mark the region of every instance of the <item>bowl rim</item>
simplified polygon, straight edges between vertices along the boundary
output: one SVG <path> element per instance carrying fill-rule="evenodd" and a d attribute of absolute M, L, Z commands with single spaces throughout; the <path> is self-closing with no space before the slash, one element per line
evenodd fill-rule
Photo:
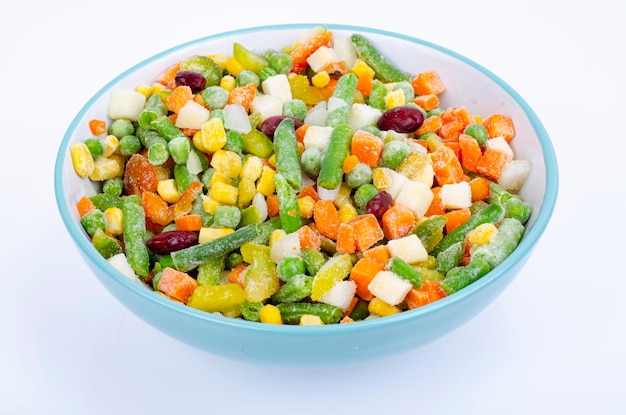
<path fill-rule="evenodd" d="M 56 157 L 54 173 L 54 185 L 57 207 L 66 228 L 77 247 L 98 267 L 118 284 L 151 302 L 194 319 L 221 326 L 242 329 L 247 331 L 296 336 L 329 336 L 340 334 L 370 332 L 380 328 L 400 325 L 436 313 L 452 304 L 465 301 L 502 278 L 531 252 L 547 227 L 555 207 L 558 193 L 559 173 L 554 149 L 547 131 L 534 111 L 520 95 L 507 83 L 491 71 L 470 59 L 447 48 L 423 39 L 391 31 L 354 25 L 314 23 L 294 23 L 254 26 L 209 35 L 174 46 L 145 59 L 125 70 L 98 90 L 83 106 L 71 122 L 64 135 Z M 546 176 L 545 191 L 540 209 L 531 228 L 526 233 L 515 251 L 493 270 L 475 282 L 455 293 L 425 306 L 383 318 L 361 321 L 356 324 L 338 324 L 321 326 L 301 326 L 265 324 L 226 317 L 194 309 L 158 294 L 130 279 L 110 265 L 91 245 L 71 213 L 71 208 L 64 198 L 64 163 L 69 154 L 70 139 L 89 108 L 116 84 L 130 74 L 159 59 L 184 48 L 222 38 L 250 33 L 284 30 L 307 30 L 317 26 L 325 27 L 331 30 L 340 30 L 374 34 L 411 42 L 440 52 L 466 64 L 481 72 L 505 91 L 522 108 L 537 136 L 543 153 Z"/>

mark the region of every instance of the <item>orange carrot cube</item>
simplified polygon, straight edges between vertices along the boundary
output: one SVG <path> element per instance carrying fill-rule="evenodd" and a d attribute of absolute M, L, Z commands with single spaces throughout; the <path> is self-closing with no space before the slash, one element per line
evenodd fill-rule
<path fill-rule="evenodd" d="M 336 244 L 336 250 L 341 253 L 346 254 L 351 254 L 356 252 L 355 229 L 349 224 L 345 223 L 341 223 L 339 226 L 337 239 Z"/>
<path fill-rule="evenodd" d="M 169 267 L 166 267 L 163 271 L 160 278 L 157 289 L 170 297 L 171 297 L 186 304 L 193 292 L 198 285 L 197 281 L 189 275 L 185 273 Z"/>
<path fill-rule="evenodd" d="M 493 148 L 486 148 L 476 167 L 477 172 L 490 180 L 497 182 L 505 165 L 512 160 L 512 156 L 506 152 Z"/>
<path fill-rule="evenodd" d="M 371 133 L 363 130 L 357 130 L 354 134 L 351 141 L 351 154 L 357 156 L 359 161 L 373 168 L 377 166 L 380 159 L 381 158 L 384 145 L 382 140 L 378 137 Z"/>
<path fill-rule="evenodd" d="M 395 204 L 383 214 L 382 221 L 383 231 L 385 236 L 388 240 L 395 239 L 402 237 L 409 233 L 414 228 L 416 221 L 414 213 L 409 209 L 403 205 L 399 204 Z"/>
<path fill-rule="evenodd" d="M 482 155 L 482 151 L 478 142 L 475 138 L 465 134 L 460 134 L 459 139 L 460 151 L 461 155 L 460 159 L 461 161 L 462 167 L 471 172 L 477 172 L 476 168 L 480 159 Z"/>
<path fill-rule="evenodd" d="M 369 301 L 374 297 L 368 288 L 369 284 L 378 272 L 384 269 L 384 265 L 379 264 L 377 261 L 367 257 L 363 257 L 356 262 L 350 273 L 349 280 L 353 281 L 356 285 L 356 295 L 363 299 Z"/>
<path fill-rule="evenodd" d="M 501 136 L 505 138 L 508 143 L 515 135 L 515 130 L 513 122 L 511 118 L 505 115 L 496 113 L 497 114 L 492 114 L 483 119 L 482 124 L 487 130 L 489 138 Z"/>
<path fill-rule="evenodd" d="M 443 83 L 435 71 L 430 71 L 426 72 L 420 73 L 417 76 L 409 81 L 413 87 L 414 91 L 416 95 L 424 95 L 433 94 L 438 95 L 444 92 L 446 89 Z"/>
<path fill-rule="evenodd" d="M 381 269 L 385 267 L 385 265 L 390 258 L 390 254 L 388 249 L 386 245 L 378 245 L 363 251 L 363 258 L 368 258 L 376 262 L 380 265 Z"/>
<path fill-rule="evenodd" d="M 348 222 L 354 229 L 356 246 L 357 250 L 362 252 L 384 238 L 384 234 L 382 228 L 381 228 L 377 218 L 372 214 L 364 214 L 357 217 Z"/>

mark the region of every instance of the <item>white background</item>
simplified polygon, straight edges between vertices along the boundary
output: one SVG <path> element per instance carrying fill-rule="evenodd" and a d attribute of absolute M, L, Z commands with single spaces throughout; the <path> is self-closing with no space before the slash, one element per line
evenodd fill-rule
<path fill-rule="evenodd" d="M 361 2 L 360 6 L 334 1 L 291 2 L 266 0 L 260 2 L 164 1 L 51 2 L 23 0 L 4 4 L 0 11 L 0 167 L 2 175 L 0 245 L 0 414 L 256 413 L 587 414 L 626 414 L 625 256 L 626 218 L 624 67 L 626 6 L 614 0 L 556 2 L 540 1 Z M 559 198 L 551 223 L 523 271 L 501 297 L 467 325 L 424 348 L 367 365 L 332 370 L 302 370 L 262 367 L 225 360 L 196 350 L 165 336 L 127 312 L 92 276 L 79 257 L 62 224 L 54 201 L 53 168 L 58 145 L 75 114 L 104 84 L 134 64 L 168 48 L 210 34 L 252 26 L 293 22 L 336 23 L 367 26 L 404 33 L 447 47 L 487 67 L 511 85 L 534 108 L 553 140 L 561 175 Z"/>

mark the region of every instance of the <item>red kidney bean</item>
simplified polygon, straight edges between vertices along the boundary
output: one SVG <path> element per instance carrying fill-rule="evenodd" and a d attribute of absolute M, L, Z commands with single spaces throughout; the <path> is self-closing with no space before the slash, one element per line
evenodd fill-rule
<path fill-rule="evenodd" d="M 175 230 L 173 231 L 164 232 L 154 236 L 147 241 L 147 247 L 154 253 L 165 255 L 178 250 L 194 245 L 198 243 L 198 234 L 193 231 L 185 231 Z"/>
<path fill-rule="evenodd" d="M 290 118 L 294 120 L 295 129 L 298 129 L 303 123 L 299 120 L 293 117 L 280 115 L 281 116 L 273 116 L 269 117 L 262 122 L 259 130 L 264 133 L 264 134 L 272 139 L 276 128 L 281 121 L 286 118 Z"/>
<path fill-rule="evenodd" d="M 367 202 L 365 210 L 367 214 L 373 214 L 377 219 L 381 220 L 384 214 L 393 204 L 393 200 L 390 194 L 385 191 L 381 191 L 373 197 Z"/>
<path fill-rule="evenodd" d="M 206 84 L 206 78 L 201 74 L 196 72 L 190 71 L 178 71 L 175 77 L 175 82 L 177 86 L 189 86 L 194 94 L 201 91 L 205 88 Z"/>
<path fill-rule="evenodd" d="M 378 128 L 382 130 L 393 130 L 402 133 L 408 133 L 413 132 L 421 126 L 424 120 L 423 114 L 419 109 L 408 106 L 399 106 L 386 111 L 379 119 L 378 124 Z"/>

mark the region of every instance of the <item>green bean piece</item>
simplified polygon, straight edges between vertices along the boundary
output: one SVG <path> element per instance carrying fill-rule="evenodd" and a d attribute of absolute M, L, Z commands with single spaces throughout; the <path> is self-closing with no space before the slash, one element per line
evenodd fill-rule
<path fill-rule="evenodd" d="M 473 215 L 489 206 L 489 203 L 488 203 L 484 201 L 480 200 L 473 203 L 472 204 L 469 209 L 470 209 L 470 213 Z"/>
<path fill-rule="evenodd" d="M 295 129 L 295 123 L 293 119 L 289 118 L 284 118 L 278 125 L 275 130 L 274 137 L 274 147 L 276 158 L 276 171 L 282 175 L 295 190 L 300 190 L 302 186 L 302 175 L 299 158 Z"/>
<path fill-rule="evenodd" d="M 274 70 L 278 74 L 289 74 L 291 70 L 293 62 L 291 56 L 285 53 L 275 53 L 267 58 L 268 67 Z"/>
<path fill-rule="evenodd" d="M 256 302 L 245 299 L 242 305 L 241 310 L 242 317 L 246 320 L 254 322 L 260 322 L 260 309 L 264 306 L 263 302 Z"/>
<path fill-rule="evenodd" d="M 222 271 L 225 269 L 225 262 L 226 254 L 223 254 L 210 258 L 197 266 L 197 279 L 198 285 L 216 285 L 220 284 Z"/>
<path fill-rule="evenodd" d="M 112 121 L 109 127 L 109 134 L 113 135 L 119 139 L 126 135 L 131 135 L 135 133 L 135 128 L 133 124 L 130 120 L 124 119 L 117 119 Z"/>
<path fill-rule="evenodd" d="M 354 199 L 356 206 L 364 210 L 368 201 L 380 192 L 378 190 L 372 183 L 367 183 L 357 188 L 354 194 Z"/>
<path fill-rule="evenodd" d="M 177 137 L 182 137 L 186 138 L 185 134 L 178 128 L 170 118 L 164 115 L 157 118 L 152 122 L 152 128 L 160 134 L 164 138 L 169 141 Z"/>
<path fill-rule="evenodd" d="M 342 316 L 342 311 L 340 308 L 330 305 L 322 303 L 297 303 L 282 303 L 277 305 L 283 320 L 286 324 L 299 324 L 301 317 L 306 314 L 318 316 L 324 324 L 335 324 L 339 322 Z"/>
<path fill-rule="evenodd" d="M 273 154 L 274 150 L 274 146 L 272 141 L 262 132 L 257 129 L 252 129 L 250 132 L 243 134 L 243 152 L 249 154 L 257 156 L 261 158 L 269 158 Z"/>
<path fill-rule="evenodd" d="M 221 228 L 236 228 L 239 224 L 241 220 L 242 214 L 238 208 L 234 206 L 224 205 L 220 205 L 215 211 L 213 215 L 214 226 Z"/>
<path fill-rule="evenodd" d="M 355 130 L 349 124 L 339 124 L 333 128 L 330 137 L 330 141 L 321 162 L 320 172 L 318 178 L 318 185 L 328 189 L 335 189 L 341 183 L 343 175 L 342 167 L 346 157 L 349 155 L 350 151 L 351 140 Z"/>
<path fill-rule="evenodd" d="M 185 164 L 175 164 L 174 169 L 174 177 L 178 190 L 182 192 L 187 189 L 192 182 L 201 182 L 198 176 L 190 173 Z"/>
<path fill-rule="evenodd" d="M 276 188 L 276 192 L 279 203 L 279 215 L 281 222 L 282 228 L 286 233 L 291 233 L 299 229 L 302 225 L 302 218 L 298 203 L 297 195 L 294 189 L 287 181 L 281 173 L 276 173 L 274 177 Z"/>
<path fill-rule="evenodd" d="M 226 151 L 231 151 L 237 153 L 241 155 L 243 154 L 244 144 L 243 137 L 241 133 L 232 130 L 228 130 L 226 134 L 226 143 L 222 149 Z"/>
<path fill-rule="evenodd" d="M 279 216 L 276 216 L 258 225 L 258 235 L 249 242 L 264 245 L 268 245 L 269 243 L 271 233 L 275 230 L 281 229 L 281 220 Z"/>
<path fill-rule="evenodd" d="M 517 196 L 513 196 L 504 203 L 505 213 L 505 218 L 513 218 L 519 220 L 523 224 L 527 222 L 531 215 L 531 209 L 529 205 L 523 200 Z"/>
<path fill-rule="evenodd" d="M 351 38 L 358 56 L 366 62 L 374 71 L 378 79 L 385 83 L 395 82 L 408 81 L 412 78 L 412 75 L 403 71 L 398 68 L 383 55 L 378 50 L 370 41 L 360 34 L 353 34 Z"/>
<path fill-rule="evenodd" d="M 243 258 L 240 252 L 235 251 L 231 251 L 227 256 L 225 260 L 225 269 L 232 269 L 244 262 L 243 261 Z"/>
<path fill-rule="evenodd" d="M 103 193 L 117 197 L 121 196 L 123 192 L 123 179 L 119 177 L 115 177 L 106 180 L 103 182 L 102 191 Z"/>
<path fill-rule="evenodd" d="M 243 244 L 250 241 L 259 235 L 259 225 L 249 225 L 238 229 L 231 233 L 217 239 L 176 251 L 171 254 L 177 270 L 184 272 L 190 271 L 210 258 L 228 253 L 233 250 L 238 248 Z"/>
<path fill-rule="evenodd" d="M 93 237 L 97 229 L 105 230 L 106 223 L 103 211 L 96 208 L 83 215 L 80 220 L 81 224 L 89 236 Z"/>
<path fill-rule="evenodd" d="M 392 257 L 387 261 L 386 265 L 386 269 L 394 273 L 404 279 L 408 281 L 415 287 L 419 289 L 422 287 L 422 276 L 420 272 L 415 268 L 399 257 Z"/>
<path fill-rule="evenodd" d="M 504 218 L 498 228 L 498 231 L 494 240 L 484 245 L 476 247 L 470 250 L 471 260 L 480 259 L 488 264 L 493 269 L 508 257 L 517 247 L 524 233 L 524 225 L 519 220 L 512 218 Z"/>
<path fill-rule="evenodd" d="M 266 67 L 262 69 L 258 73 L 261 83 L 265 81 L 267 79 L 278 74 L 275 70 L 269 67 Z"/>
<path fill-rule="evenodd" d="M 87 147 L 89 150 L 93 158 L 96 159 L 104 154 L 105 149 L 104 145 L 100 139 L 96 137 L 87 138 L 84 142 Z"/>
<path fill-rule="evenodd" d="M 277 270 L 278 276 L 282 281 L 287 282 L 293 277 L 299 274 L 306 274 L 306 267 L 304 261 L 301 257 L 297 256 L 283 256 L 277 264 Z"/>
<path fill-rule="evenodd" d="M 293 117 L 301 121 L 304 121 L 308 111 L 306 104 L 302 100 L 298 99 L 291 99 L 283 103 L 282 115 L 289 116 Z"/>
<path fill-rule="evenodd" d="M 222 78 L 222 71 L 218 63 L 217 63 L 210 58 L 204 55 L 195 55 L 181 61 L 180 66 L 180 71 L 190 71 L 202 74 L 206 80 L 206 87 L 209 87 L 219 85 L 220 81 Z"/>
<path fill-rule="evenodd" d="M 459 266 L 461 260 L 463 255 L 464 249 L 464 241 L 459 241 L 446 249 L 442 251 L 437 254 L 436 259 L 435 270 L 443 274 L 445 274 L 453 268 Z"/>
<path fill-rule="evenodd" d="M 349 112 L 354 100 L 358 79 L 354 73 L 349 72 L 342 76 L 337 82 L 332 96 L 328 102 L 329 107 L 326 120 L 326 125 L 333 127 L 347 123 Z M 336 108 L 332 106 L 337 105 Z"/>
<path fill-rule="evenodd" d="M 118 149 L 121 155 L 128 157 L 139 152 L 142 148 L 142 145 L 138 137 L 134 135 L 126 135 L 119 140 Z"/>
<path fill-rule="evenodd" d="M 229 94 L 227 90 L 220 86 L 216 85 L 205 88 L 199 93 L 203 100 L 205 104 L 211 111 L 219 109 L 223 109 L 227 103 Z"/>
<path fill-rule="evenodd" d="M 236 86 L 241 87 L 251 83 L 256 85 L 257 87 L 261 84 L 259 75 L 249 70 L 245 69 L 240 72 L 237 76 L 236 81 Z"/>
<path fill-rule="evenodd" d="M 394 170 L 396 170 L 402 161 L 406 158 L 410 151 L 409 145 L 405 142 L 398 140 L 393 140 L 384 144 L 382 155 L 382 160 L 385 165 Z"/>
<path fill-rule="evenodd" d="M 387 88 L 384 83 L 377 79 L 373 79 L 372 87 L 368 101 L 368 105 L 379 110 L 384 111 L 387 109 L 386 106 L 385 97 L 388 92 Z"/>
<path fill-rule="evenodd" d="M 112 207 L 116 207 L 121 208 L 122 203 L 122 199 L 118 196 L 107 193 L 100 193 L 90 197 L 90 199 L 97 209 L 101 210 L 103 212 Z"/>
<path fill-rule="evenodd" d="M 304 263 L 306 270 L 307 275 L 314 276 L 328 259 L 328 258 L 323 252 L 319 251 L 314 248 L 310 247 L 302 247 L 301 250 L 301 257 Z"/>
<path fill-rule="evenodd" d="M 302 274 L 299 274 L 294 276 L 281 286 L 277 292 L 271 297 L 272 302 L 277 303 L 294 303 L 303 300 L 311 295 L 313 279 L 313 277 Z"/>
<path fill-rule="evenodd" d="M 350 188 L 355 189 L 361 186 L 372 182 L 372 169 L 367 165 L 363 163 L 359 163 L 351 170 L 345 174 L 345 182 Z"/>
<path fill-rule="evenodd" d="M 167 141 L 157 132 L 153 130 L 147 130 L 139 129 L 137 136 L 140 140 L 143 146 L 148 149 L 147 157 L 151 164 L 156 165 L 161 165 L 169 159 L 170 155 Z"/>
<path fill-rule="evenodd" d="M 457 242 L 463 241 L 467 233 L 475 228 L 479 225 L 485 223 L 497 223 L 502 220 L 504 213 L 504 208 L 500 205 L 494 203 L 473 215 L 465 222 L 461 225 L 457 227 L 451 232 L 444 236 L 441 242 L 435 247 L 431 253 L 431 255 L 436 256 Z"/>
<path fill-rule="evenodd" d="M 304 150 L 300 156 L 300 160 L 302 171 L 310 178 L 314 179 L 318 177 L 321 168 L 322 152 L 319 148 L 315 147 L 309 147 Z"/>
<path fill-rule="evenodd" d="M 201 216 L 202 226 L 207 227 L 211 226 L 213 222 L 213 215 L 207 212 L 204 208 L 204 202 L 202 192 L 195 197 L 192 203 L 191 214 L 196 214 Z"/>
<path fill-rule="evenodd" d="M 175 137 L 168 142 L 168 149 L 170 154 L 172 158 L 176 164 L 186 164 L 188 158 L 191 151 L 191 141 L 185 136 L 179 136 Z"/>
<path fill-rule="evenodd" d="M 426 251 L 430 253 L 435 247 L 444 237 L 444 230 L 447 219 L 444 215 L 434 215 L 427 218 L 420 222 L 412 231 L 412 233 L 416 234 L 421 241 Z"/>
<path fill-rule="evenodd" d="M 97 228 L 93 235 L 92 240 L 95 249 L 106 259 L 111 257 L 116 254 L 123 253 L 123 250 L 120 245 L 118 241 L 113 237 L 106 234 L 104 230 L 100 228 Z"/>
<path fill-rule="evenodd" d="M 159 94 L 152 94 L 146 101 L 145 107 L 139 115 L 138 119 L 138 123 L 141 128 L 148 129 L 152 129 L 152 123 L 156 118 L 169 114 L 166 106 L 161 95 Z"/>
<path fill-rule="evenodd" d="M 142 206 L 142 199 L 140 195 L 133 194 L 133 195 L 124 196 L 122 200 L 125 202 L 132 203 L 134 203 L 140 206 Z"/>
<path fill-rule="evenodd" d="M 126 257 L 129 264 L 134 271 L 142 280 L 148 277 L 150 261 L 149 252 L 146 243 L 145 213 L 143 207 L 139 204 L 135 203 L 132 198 L 125 198 L 122 203 L 123 221 L 123 233 Z"/>
<path fill-rule="evenodd" d="M 449 294 L 456 292 L 476 281 L 485 275 L 490 271 L 490 265 L 481 259 L 475 259 L 465 266 L 456 267 L 450 270 L 446 275 L 444 279 L 440 282 L 440 286 Z"/>
<path fill-rule="evenodd" d="M 369 302 L 359 297 L 356 304 L 349 315 L 354 321 L 359 321 L 364 319 L 369 316 L 369 310 L 368 308 Z"/>

